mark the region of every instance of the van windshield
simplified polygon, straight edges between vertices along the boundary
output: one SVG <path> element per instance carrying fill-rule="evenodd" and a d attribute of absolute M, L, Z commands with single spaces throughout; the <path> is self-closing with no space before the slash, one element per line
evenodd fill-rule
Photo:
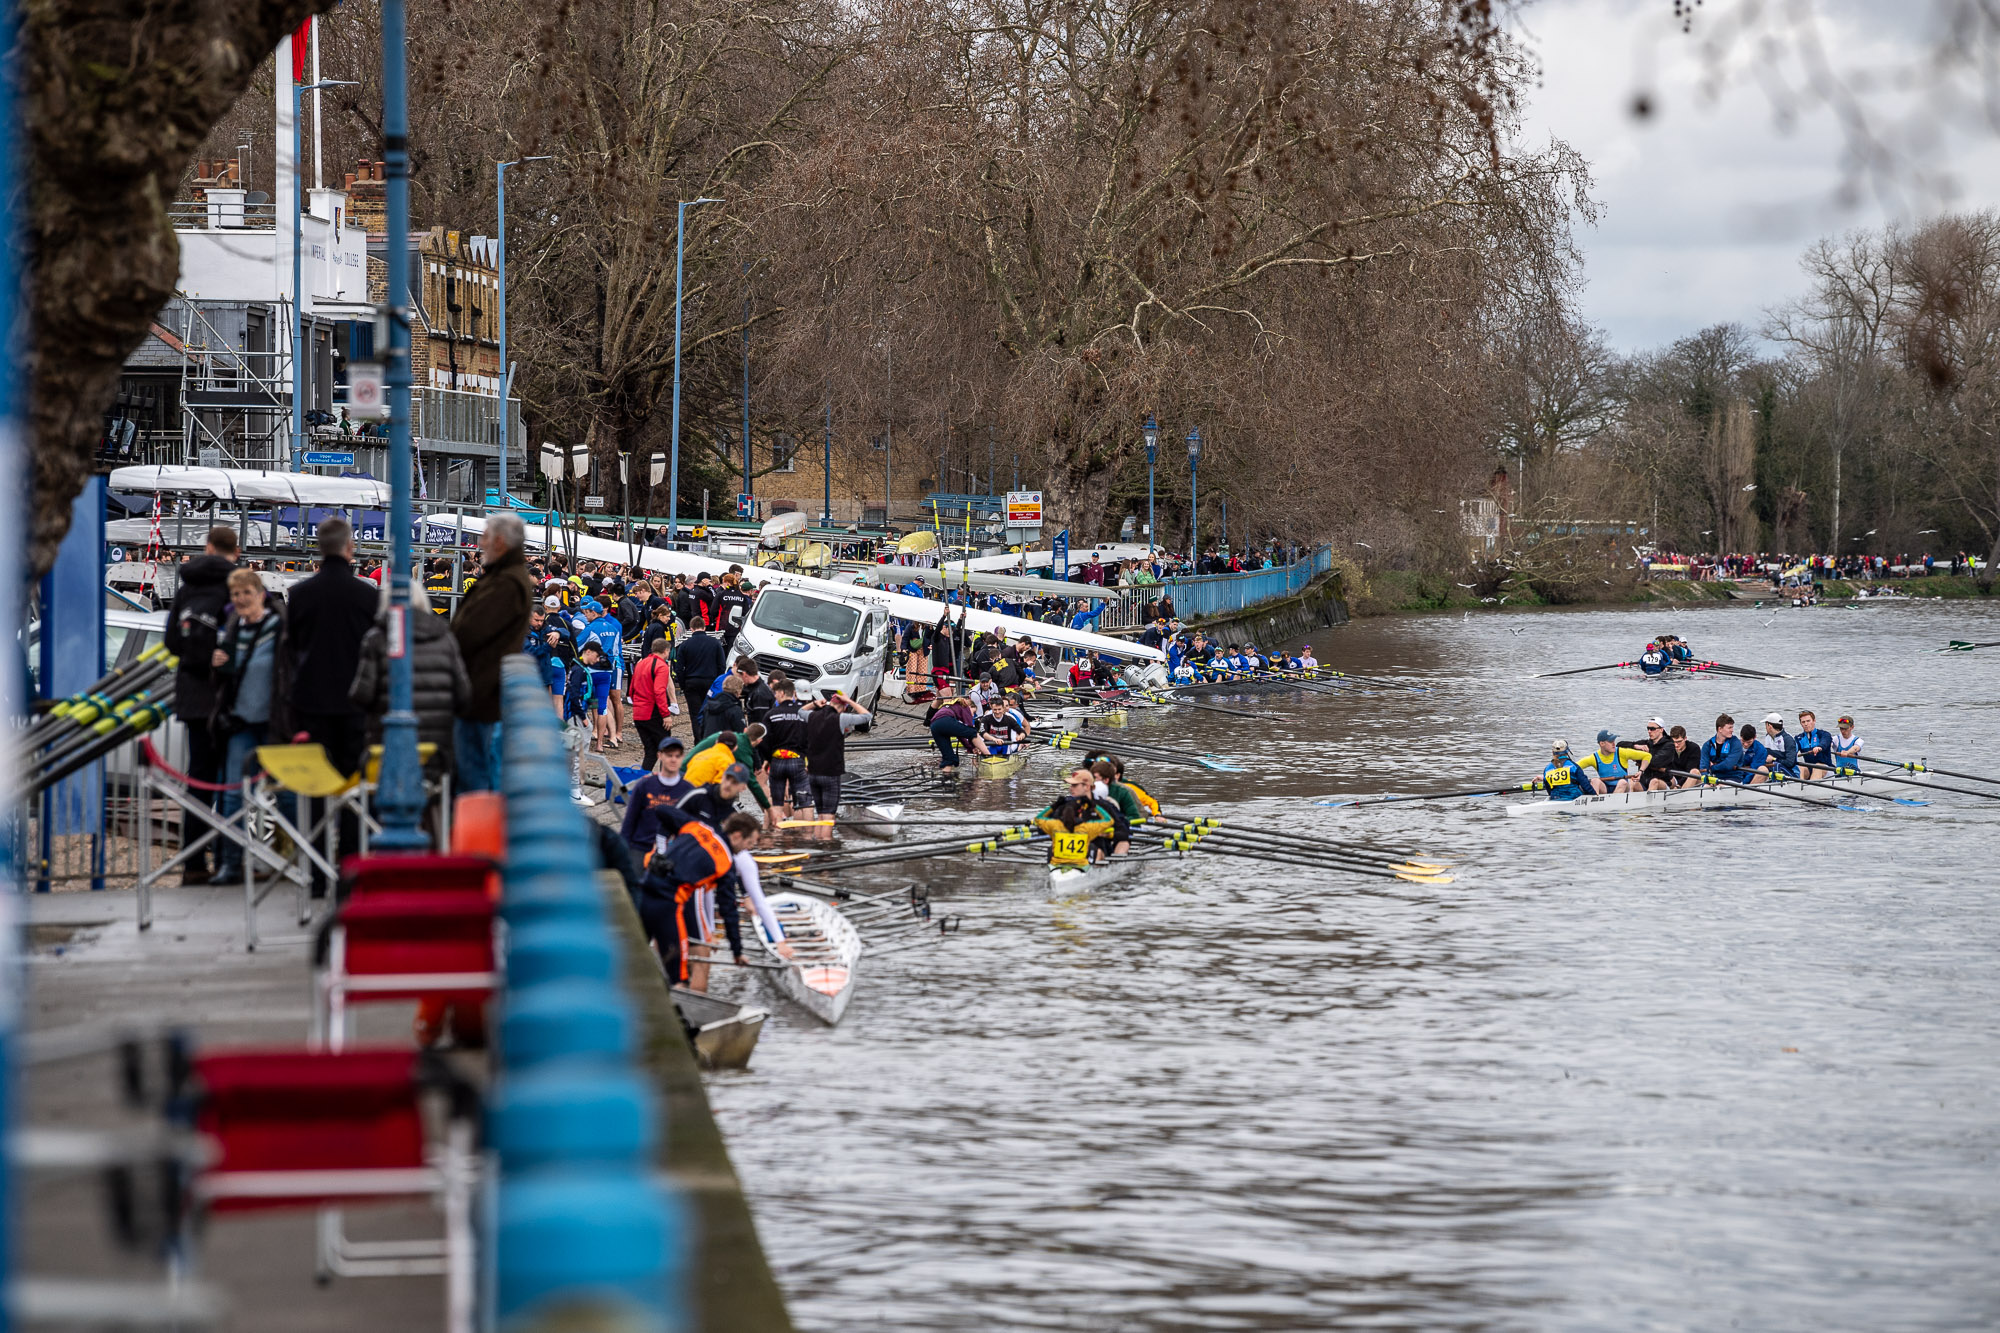
<path fill-rule="evenodd" d="M 852 639 L 860 618 L 860 612 L 853 607 L 779 590 L 767 590 L 757 595 L 750 618 L 753 625 L 780 633 L 794 635 L 822 643 L 844 643 Z"/>

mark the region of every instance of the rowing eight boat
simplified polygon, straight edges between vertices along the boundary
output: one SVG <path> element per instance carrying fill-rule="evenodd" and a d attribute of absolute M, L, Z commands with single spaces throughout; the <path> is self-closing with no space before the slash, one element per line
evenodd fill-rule
<path fill-rule="evenodd" d="M 783 928 L 794 953 L 788 961 L 779 954 L 761 920 L 757 924 L 758 936 L 768 955 L 782 966 L 768 973 L 787 996 L 828 1025 L 837 1024 L 851 999 L 862 942 L 853 925 L 833 904 L 797 893 L 770 894 L 766 900 Z"/>
<path fill-rule="evenodd" d="M 1897 785 L 1868 777 L 1839 778 L 1824 786 L 1806 786 L 1796 783 L 1783 783 L 1767 791 L 1762 786 L 1723 783 L 1660 791 L 1582 796 L 1568 801 L 1547 800 L 1508 805 L 1508 816 L 1646 813 L 1796 804 L 1785 796 L 1802 797 L 1810 801 L 1832 801 L 1859 795 L 1897 795 Z"/>

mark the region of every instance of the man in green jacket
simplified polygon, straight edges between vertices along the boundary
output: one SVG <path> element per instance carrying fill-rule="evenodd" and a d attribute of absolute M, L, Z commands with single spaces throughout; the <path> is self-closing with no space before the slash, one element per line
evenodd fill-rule
<path fill-rule="evenodd" d="M 767 827 L 776 828 L 776 815 L 768 796 L 755 776 L 763 761 L 754 751 L 766 733 L 762 725 L 754 724 L 741 733 L 726 730 L 700 741 L 683 766 L 683 777 L 697 788 L 715 780 L 733 764 L 741 764 L 748 773 L 748 788 L 765 815 Z"/>

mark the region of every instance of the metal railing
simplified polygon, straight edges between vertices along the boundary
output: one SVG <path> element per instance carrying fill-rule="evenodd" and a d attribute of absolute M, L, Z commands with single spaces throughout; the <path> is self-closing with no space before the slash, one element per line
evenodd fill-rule
<path fill-rule="evenodd" d="M 1267 601 L 1295 595 L 1331 568 L 1332 547 L 1323 545 L 1293 563 L 1256 572 L 1170 578 L 1153 584 L 1127 586 L 1116 589 L 1118 597 L 1107 606 L 1097 625 L 1102 630 L 1135 629 L 1147 623 L 1149 609 L 1157 606 L 1164 596 L 1172 599 L 1174 614 L 1183 619 L 1207 618 L 1245 609 Z"/>

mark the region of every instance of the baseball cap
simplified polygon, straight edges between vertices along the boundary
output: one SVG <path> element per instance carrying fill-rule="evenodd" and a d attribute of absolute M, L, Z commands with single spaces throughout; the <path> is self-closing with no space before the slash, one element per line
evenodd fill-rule
<path fill-rule="evenodd" d="M 544 598 L 543 605 L 547 608 L 560 608 L 560 599 L 554 595 L 550 595 Z"/>
<path fill-rule="evenodd" d="M 1552 742 L 1552 750 L 1555 752 L 1566 752 L 1569 748 L 1566 739 L 1557 739 Z"/>
<path fill-rule="evenodd" d="M 1780 714 L 1773 712 L 1766 715 L 1763 719 L 1764 724 L 1771 724 L 1782 725 L 1784 719 Z"/>
<path fill-rule="evenodd" d="M 1615 733 L 1607 729 L 1608 730 L 1601 730 L 1597 735 L 1598 742 L 1613 741 L 1617 739 Z"/>
<path fill-rule="evenodd" d="M 670 736 L 662 740 L 657 749 L 663 751 L 669 749 L 679 750 L 685 752 L 685 743 L 678 738 Z"/>
<path fill-rule="evenodd" d="M 1650 728 L 1657 728 L 1664 731 L 1667 730 L 1667 725 L 1664 719 L 1656 716 L 1649 719 L 1647 725 Z"/>

